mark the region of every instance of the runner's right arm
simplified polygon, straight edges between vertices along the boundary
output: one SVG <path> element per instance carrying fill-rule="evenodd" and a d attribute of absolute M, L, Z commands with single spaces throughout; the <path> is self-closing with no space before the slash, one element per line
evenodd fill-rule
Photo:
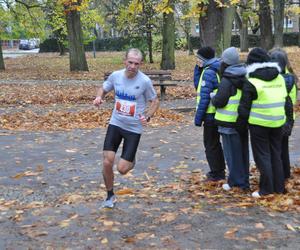
<path fill-rule="evenodd" d="M 105 95 L 109 92 L 104 91 L 102 87 L 98 90 L 97 95 L 93 102 L 94 105 L 97 106 L 101 105 L 103 103 Z"/>

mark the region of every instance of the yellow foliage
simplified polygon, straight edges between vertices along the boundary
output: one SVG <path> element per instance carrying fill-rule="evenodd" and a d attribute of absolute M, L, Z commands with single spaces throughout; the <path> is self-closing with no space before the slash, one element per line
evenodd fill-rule
<path fill-rule="evenodd" d="M 70 12 L 71 11 L 82 11 L 86 9 L 87 9 L 88 5 L 89 5 L 89 1 L 87 0 L 59 0 L 58 3 L 64 6 L 65 12 L 66 13 Z"/>
<path fill-rule="evenodd" d="M 172 7 L 170 5 L 168 0 L 164 0 L 156 6 L 156 11 L 163 13 L 170 14 L 168 13 L 173 13 L 174 11 Z"/>

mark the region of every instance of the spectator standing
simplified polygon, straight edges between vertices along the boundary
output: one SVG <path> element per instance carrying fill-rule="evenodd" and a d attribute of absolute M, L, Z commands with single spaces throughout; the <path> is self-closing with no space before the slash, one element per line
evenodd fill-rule
<path fill-rule="evenodd" d="M 256 165 L 260 173 L 259 190 L 252 193 L 252 197 L 259 198 L 263 195 L 275 193 L 285 193 L 284 180 L 284 175 L 281 157 L 282 127 L 286 121 L 285 108 L 287 92 L 284 79 L 279 73 L 281 70 L 277 63 L 270 62 L 270 57 L 265 49 L 259 48 L 254 48 L 249 53 L 247 59 L 247 70 L 248 82 L 243 86 L 243 91 L 238 110 L 239 116 L 237 122 L 237 128 L 241 133 L 247 129 L 247 123 L 249 123 L 250 136 L 253 154 Z"/>
<path fill-rule="evenodd" d="M 197 52 L 197 63 L 194 70 L 194 85 L 197 92 L 197 102 L 195 119 L 194 121 L 196 126 L 204 126 L 203 137 L 206 157 L 210 168 L 210 170 L 207 174 L 207 181 L 217 181 L 225 179 L 225 164 L 222 147 L 220 141 L 220 135 L 214 119 L 215 111 L 215 107 L 211 103 L 211 99 L 210 94 L 217 91 L 219 84 L 219 77 L 217 71 L 219 70 L 220 64 L 219 60 L 215 56 L 215 51 L 210 47 L 202 47 Z"/>
<path fill-rule="evenodd" d="M 284 78 L 288 95 L 286 101 L 290 108 L 288 109 L 290 112 L 286 114 L 287 120 L 283 128 L 282 150 L 281 157 L 283 165 L 285 179 L 290 178 L 291 174 L 290 168 L 289 145 L 289 137 L 291 134 L 294 123 L 295 117 L 295 113 L 292 107 L 296 104 L 297 98 L 297 89 L 296 84 L 297 80 L 296 76 L 292 73 L 293 71 L 290 66 L 287 54 L 285 51 L 279 48 L 275 48 L 277 49 L 272 50 L 270 54 L 272 61 L 278 63 L 281 69 L 280 73 Z"/>
<path fill-rule="evenodd" d="M 235 128 L 238 115 L 238 108 L 241 96 L 243 85 L 247 82 L 246 75 L 246 69 L 245 65 L 239 63 L 239 53 L 235 47 L 230 47 L 223 52 L 221 58 L 221 68 L 220 66 L 221 81 L 217 93 L 212 99 L 212 104 L 217 108 L 215 117 L 216 123 L 218 126 L 218 130 L 222 137 L 222 142 L 224 154 L 229 171 L 228 182 L 222 186 L 224 190 L 228 191 L 233 187 L 238 187 L 244 190 L 249 189 L 249 159 L 248 136 L 248 132 L 239 134 Z"/>

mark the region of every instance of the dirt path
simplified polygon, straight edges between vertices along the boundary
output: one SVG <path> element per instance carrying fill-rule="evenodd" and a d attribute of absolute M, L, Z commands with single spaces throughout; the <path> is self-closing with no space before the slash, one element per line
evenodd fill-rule
<path fill-rule="evenodd" d="M 105 129 L 81 130 L 74 130 L 67 132 L 18 132 L 0 131 L 1 170 L 0 185 L 0 249 L 55 249 L 59 248 L 82 249 L 150 249 L 264 249 L 268 248 L 299 249 L 300 241 L 300 220 L 299 211 L 276 212 L 252 200 L 249 193 L 238 195 L 228 194 L 221 190 L 221 184 L 214 186 L 202 183 L 203 175 L 208 169 L 202 144 L 202 130 L 189 123 L 176 126 L 148 129 L 143 136 L 137 158 L 136 169 L 124 177 L 116 173 L 116 190 L 119 194 L 116 208 L 112 210 L 100 210 L 100 204 L 105 195 L 101 174 L 101 151 Z M 299 137 L 300 133 L 298 120 L 291 141 L 291 159 L 293 164 L 300 165 Z"/>

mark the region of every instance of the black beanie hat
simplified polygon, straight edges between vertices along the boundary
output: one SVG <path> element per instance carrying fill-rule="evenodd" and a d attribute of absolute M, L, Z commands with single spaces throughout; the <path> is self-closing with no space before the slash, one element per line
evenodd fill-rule
<path fill-rule="evenodd" d="M 287 64 L 288 60 L 287 56 L 285 52 L 281 50 L 276 50 L 272 51 L 270 55 L 272 63 L 273 62 L 277 62 L 279 65 L 281 69 L 281 72 L 285 72 L 285 71 Z"/>
<path fill-rule="evenodd" d="M 200 48 L 197 52 L 197 55 L 201 60 L 206 61 L 215 57 L 215 53 L 214 49 L 213 49 L 210 47 L 204 47 Z"/>
<path fill-rule="evenodd" d="M 269 62 L 271 60 L 269 55 L 268 54 L 268 53 L 265 49 L 257 47 L 258 48 L 253 48 L 249 53 L 247 59 L 246 64 L 251 65 L 249 64 L 258 63 Z"/>

